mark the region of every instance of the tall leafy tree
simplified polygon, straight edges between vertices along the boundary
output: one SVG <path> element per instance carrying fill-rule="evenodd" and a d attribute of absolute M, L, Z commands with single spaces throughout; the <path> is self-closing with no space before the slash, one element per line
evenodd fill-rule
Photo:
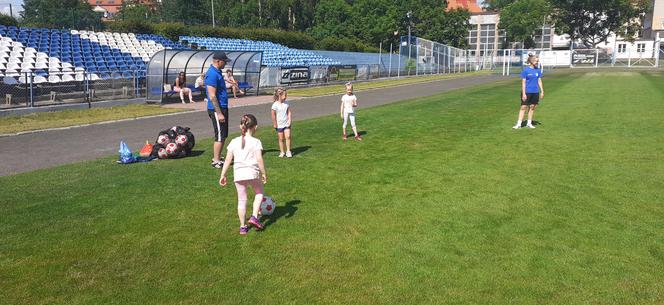
<path fill-rule="evenodd" d="M 507 34 L 508 40 L 524 42 L 528 47 L 532 42 L 532 38 L 536 31 L 540 29 L 546 23 L 551 10 L 550 3 L 546 0 L 517 0 L 505 6 L 500 10 L 500 28 L 505 29 Z"/>
<path fill-rule="evenodd" d="M 588 47 L 594 47 L 608 39 L 614 32 L 628 40 L 633 40 L 641 26 L 643 16 L 651 9 L 650 0 L 576 0 L 572 1 L 566 0 L 549 0 L 554 7 L 552 18 L 555 23 L 557 33 L 569 35 L 573 41 L 579 40 Z"/>
<path fill-rule="evenodd" d="M 37 27 L 62 28 L 87 29 L 102 29 L 101 14 L 92 11 L 92 7 L 85 1 L 81 0 L 62 0 L 58 1 L 44 0 L 24 0 L 23 9 L 21 16 L 24 24 Z"/>
<path fill-rule="evenodd" d="M 158 21 L 159 19 L 157 13 L 161 11 L 159 8 L 160 3 L 155 1 L 152 3 L 148 4 L 143 1 L 135 0 L 127 0 L 123 2 L 121 7 L 116 18 L 117 19 L 125 21 L 137 22 L 142 21 Z"/>
<path fill-rule="evenodd" d="M 210 0 L 162 0 L 159 10 L 159 14 L 164 21 L 175 22 L 181 22 L 187 24 L 211 24 L 211 4 Z M 224 1 L 214 0 L 216 4 Z"/>

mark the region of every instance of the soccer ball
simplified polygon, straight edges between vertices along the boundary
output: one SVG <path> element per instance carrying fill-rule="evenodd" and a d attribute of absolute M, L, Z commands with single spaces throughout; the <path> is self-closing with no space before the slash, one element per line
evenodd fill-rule
<path fill-rule="evenodd" d="M 178 145 L 175 143 L 168 143 L 166 146 L 166 153 L 170 156 L 175 155 L 178 149 Z"/>
<path fill-rule="evenodd" d="M 183 135 L 178 135 L 175 139 L 175 143 L 180 144 L 178 145 L 183 145 L 187 143 L 188 141 L 188 140 L 187 136 L 182 134 Z"/>
<path fill-rule="evenodd" d="M 165 159 L 168 158 L 168 152 L 167 154 L 166 148 L 159 148 L 158 153 L 157 153 L 159 158 L 161 159 Z"/>
<path fill-rule="evenodd" d="M 276 203 L 271 197 L 265 196 L 264 196 L 262 200 L 260 208 L 261 214 L 267 216 L 271 215 L 274 211 L 276 207 Z"/>
<path fill-rule="evenodd" d="M 158 136 L 157 143 L 165 146 L 169 143 L 171 142 L 169 136 L 166 134 L 162 134 Z"/>

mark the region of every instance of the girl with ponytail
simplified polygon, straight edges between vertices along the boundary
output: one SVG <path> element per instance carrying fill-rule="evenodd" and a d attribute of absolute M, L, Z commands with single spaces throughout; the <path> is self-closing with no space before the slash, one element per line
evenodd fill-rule
<path fill-rule="evenodd" d="M 255 194 L 251 216 L 247 222 L 258 230 L 263 230 L 263 225 L 258 218 L 258 214 L 263 197 L 263 186 L 267 181 L 267 175 L 262 156 L 262 144 L 260 140 L 254 137 L 257 126 L 257 120 L 255 116 L 251 114 L 246 114 L 242 116 L 240 127 L 242 135 L 232 140 L 228 146 L 226 160 L 222 169 L 219 183 L 222 187 L 227 185 L 227 181 L 226 174 L 231 163 L 233 163 L 234 181 L 238 195 L 238 215 L 240 222 L 240 235 L 248 234 L 249 228 L 246 224 L 246 215 L 247 193 L 248 188 L 251 187 Z"/>

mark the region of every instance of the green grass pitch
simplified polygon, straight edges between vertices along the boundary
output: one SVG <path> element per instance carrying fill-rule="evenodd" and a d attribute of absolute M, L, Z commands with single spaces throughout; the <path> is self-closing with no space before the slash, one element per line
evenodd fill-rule
<path fill-rule="evenodd" d="M 206 151 L 198 157 L 121 166 L 109 158 L 0 178 L 0 304 L 663 304 L 664 296 L 664 77 L 657 72 L 593 72 L 546 75 L 544 81 L 546 96 L 536 113 L 537 129 L 511 130 L 518 114 L 518 79 L 370 109 L 358 109 L 357 124 L 366 133 L 362 142 L 341 142 L 341 122 L 338 115 L 294 123 L 292 140 L 298 154 L 291 160 L 278 159 L 274 130 L 260 127 L 258 134 L 266 149 L 265 158 L 270 178 L 265 191 L 279 203 L 264 232 L 251 231 L 245 238 L 238 234 L 235 188 L 218 186 L 218 171 L 209 167 L 211 140 L 200 141 L 196 149 Z"/>

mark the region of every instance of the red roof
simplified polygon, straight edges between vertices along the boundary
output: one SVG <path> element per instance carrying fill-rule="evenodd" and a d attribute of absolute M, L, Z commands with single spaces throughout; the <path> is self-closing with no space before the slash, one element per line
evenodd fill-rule
<path fill-rule="evenodd" d="M 471 13 L 481 13 L 483 9 L 479 7 L 476 0 L 448 0 L 448 5 L 446 9 L 446 10 L 459 9 L 465 9 L 469 11 Z"/>

